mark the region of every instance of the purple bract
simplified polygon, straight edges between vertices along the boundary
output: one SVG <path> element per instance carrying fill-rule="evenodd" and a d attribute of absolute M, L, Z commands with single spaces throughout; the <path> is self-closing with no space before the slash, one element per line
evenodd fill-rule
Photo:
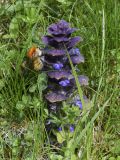
<path fill-rule="evenodd" d="M 53 50 L 51 49 L 46 51 L 46 57 L 47 55 L 54 56 L 61 56 L 65 55 L 65 51 L 64 50 L 54 49 Z"/>
<path fill-rule="evenodd" d="M 49 92 L 51 93 L 47 93 L 45 96 L 45 97 L 48 101 L 52 103 L 59 102 L 66 100 L 66 96 L 63 94 L 62 94 L 55 92 Z"/>
<path fill-rule="evenodd" d="M 48 27 L 48 33 L 55 36 L 55 35 L 59 36 L 60 35 L 66 35 L 66 36 L 72 33 L 77 29 L 75 28 L 70 28 L 69 26 L 69 22 L 68 24 L 65 20 L 61 20 L 57 23 L 53 24 Z"/>
<path fill-rule="evenodd" d="M 63 78 L 67 78 L 72 74 L 70 72 L 66 71 L 50 71 L 49 73 L 48 71 L 48 75 L 51 79 L 52 78 L 59 80 Z"/>

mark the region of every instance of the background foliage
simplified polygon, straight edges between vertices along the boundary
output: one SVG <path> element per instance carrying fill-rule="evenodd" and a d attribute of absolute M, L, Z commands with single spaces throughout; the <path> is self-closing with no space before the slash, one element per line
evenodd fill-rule
<path fill-rule="evenodd" d="M 14 160 L 21 159 L 21 157 L 26 160 L 39 159 L 63 160 L 67 159 L 76 160 L 74 159 L 93 160 L 97 159 L 100 160 L 119 160 L 120 151 L 119 130 L 120 129 L 119 122 L 120 117 L 119 100 L 119 93 L 120 61 L 120 41 L 119 37 L 120 29 L 120 4 L 119 0 L 101 0 L 98 2 L 91 0 L 49 0 L 18 0 L 14 1 L 1 1 L 0 4 L 0 66 L 0 100 L 1 146 L 0 153 L 1 159 L 10 159 Z M 89 76 L 90 82 L 86 92 L 91 101 L 91 104 L 79 122 L 74 134 L 55 131 L 54 133 L 57 137 L 56 146 L 50 146 L 50 144 L 48 136 L 44 126 L 48 113 L 47 107 L 41 94 L 46 86 L 46 79 L 45 74 L 32 73 L 32 76 L 26 77 L 22 75 L 20 66 L 27 51 L 34 43 L 43 47 L 41 40 L 41 36 L 45 35 L 49 24 L 65 18 L 72 26 L 80 29 L 74 34 L 82 36 L 83 40 L 78 46 L 85 57 L 85 64 L 79 66 L 81 75 L 83 73 Z M 71 114 L 70 108 L 63 103 L 63 109 L 65 113 Z M 57 117 L 53 117 L 54 122 L 58 123 Z M 77 111 L 72 110 L 72 115 L 77 114 Z"/>

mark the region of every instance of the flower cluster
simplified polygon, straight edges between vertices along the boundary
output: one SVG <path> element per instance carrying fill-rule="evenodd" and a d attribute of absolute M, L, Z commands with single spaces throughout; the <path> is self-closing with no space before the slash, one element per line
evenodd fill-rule
<path fill-rule="evenodd" d="M 42 40 L 46 46 L 45 47 L 44 52 L 45 50 L 45 66 L 47 71 L 48 79 L 48 85 L 47 92 L 45 96 L 48 102 L 50 110 L 54 110 L 56 113 L 58 108 L 59 109 L 61 105 L 61 102 L 67 100 L 76 89 L 76 85 L 74 75 L 73 77 L 71 68 L 67 54 L 69 54 L 72 62 L 73 64 L 76 68 L 77 70 L 77 65 L 84 62 L 84 58 L 82 54 L 80 53 L 79 49 L 75 47 L 77 43 L 81 41 L 82 39 L 78 36 L 74 37 L 70 37 L 72 33 L 78 29 L 74 28 L 70 28 L 70 24 L 63 20 L 61 20 L 57 23 L 53 24 L 48 27 L 48 33 L 50 34 L 43 37 L 42 36 Z M 83 75 L 79 75 L 78 78 L 81 85 L 81 86 L 88 85 L 88 78 Z M 79 98 L 78 98 L 72 103 L 82 109 L 82 104 Z"/>

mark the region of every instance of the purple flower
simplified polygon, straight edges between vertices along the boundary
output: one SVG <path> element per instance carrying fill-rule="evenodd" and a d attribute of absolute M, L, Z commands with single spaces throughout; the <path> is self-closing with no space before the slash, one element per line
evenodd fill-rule
<path fill-rule="evenodd" d="M 69 128 L 70 132 L 74 132 L 74 126 L 71 125 Z"/>
<path fill-rule="evenodd" d="M 62 127 L 58 127 L 58 131 L 61 132 L 62 131 Z"/>
<path fill-rule="evenodd" d="M 77 48 L 73 48 L 69 50 L 69 54 L 72 55 L 80 55 L 80 50 Z"/>
<path fill-rule="evenodd" d="M 84 57 L 80 54 L 78 55 L 71 56 L 72 63 L 75 64 L 84 63 Z"/>
<path fill-rule="evenodd" d="M 79 75 L 81 76 L 78 76 L 78 81 L 79 79 L 80 84 L 85 86 L 88 85 L 88 81 L 89 81 L 88 77 L 83 75 Z"/>
<path fill-rule="evenodd" d="M 75 105 L 78 106 L 81 110 L 82 108 L 82 102 L 80 100 L 76 100 Z"/>
<path fill-rule="evenodd" d="M 59 82 L 60 85 L 64 87 L 69 85 L 70 83 L 70 81 L 68 80 L 63 80 Z"/>
<path fill-rule="evenodd" d="M 78 64 L 82 62 L 83 64 L 84 60 L 83 54 L 82 56 L 78 48 L 73 48 L 69 50 L 69 53 L 71 57 L 71 59 L 73 63 L 74 64 Z"/>
<path fill-rule="evenodd" d="M 83 75 L 79 75 L 81 76 L 78 76 L 78 80 L 80 84 L 80 85 L 85 86 L 89 85 L 88 84 L 88 80 L 89 81 L 88 77 Z M 75 84 L 75 78 L 72 78 L 71 81 L 71 83 Z"/>
<path fill-rule="evenodd" d="M 61 70 L 59 69 L 63 68 L 63 64 L 61 63 L 55 63 L 54 65 L 53 63 L 53 68 L 56 70 Z"/>

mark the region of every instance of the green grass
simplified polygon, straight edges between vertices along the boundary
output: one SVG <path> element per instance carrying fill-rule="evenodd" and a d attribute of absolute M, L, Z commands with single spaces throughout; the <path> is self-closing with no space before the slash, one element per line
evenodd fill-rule
<path fill-rule="evenodd" d="M 1 140 L 0 159 L 20 160 L 20 157 L 25 160 L 47 160 L 47 156 L 49 160 L 79 160 L 120 160 L 120 143 L 119 139 L 120 121 L 119 97 L 120 57 L 120 40 L 119 36 L 120 28 L 120 4 L 119 0 L 102 0 L 98 1 L 88 0 L 52 0 L 48 1 L 44 0 L 31 0 L 27 1 L 23 0 L 18 0 L 16 1 L 9 1 L 5 3 L 0 2 L 0 19 L 1 23 L 0 34 L 0 100 L 1 117 L 0 119 L 1 127 Z M 56 145 L 50 146 L 48 135 L 45 129 L 45 120 L 48 116 L 46 103 L 42 97 L 41 93 L 45 86 L 45 75 L 40 75 L 33 73 L 27 77 L 23 76 L 21 72 L 20 66 L 25 55 L 28 49 L 34 44 L 40 45 L 40 48 L 44 46 L 41 41 L 41 36 L 45 35 L 47 30 L 48 25 L 62 19 L 70 22 L 73 27 L 80 28 L 74 35 L 80 35 L 84 40 L 78 44 L 81 52 L 85 57 L 85 62 L 83 65 L 79 64 L 80 74 L 86 74 L 89 78 L 89 85 L 85 90 L 85 91 L 91 102 L 90 106 L 86 109 L 78 123 L 72 138 L 65 136 L 66 140 L 62 148 Z M 79 85 L 77 85 L 81 98 L 82 96 L 81 89 Z M 73 68 L 73 72 L 76 78 L 76 84 L 77 82 L 77 76 Z M 3 140 L 3 132 L 7 139 Z M 18 136 L 21 130 L 21 137 Z M 15 71 L 13 68 L 15 65 Z"/>

